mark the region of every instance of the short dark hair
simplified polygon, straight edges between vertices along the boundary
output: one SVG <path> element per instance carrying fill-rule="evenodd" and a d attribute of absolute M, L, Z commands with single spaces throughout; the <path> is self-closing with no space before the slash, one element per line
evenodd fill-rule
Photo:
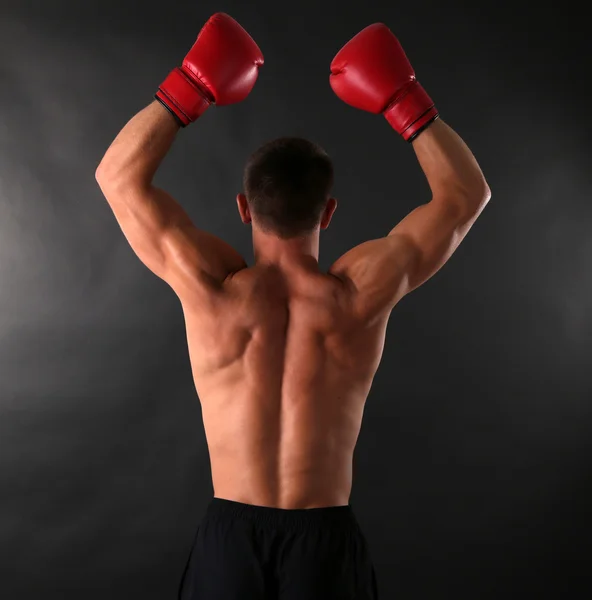
<path fill-rule="evenodd" d="M 266 143 L 253 153 L 245 166 L 243 182 L 244 190 L 250 210 L 254 219 L 263 230 L 284 239 L 296 237 L 312 232 L 319 224 L 333 185 L 333 164 L 326 152 L 319 146 L 305 139 L 292 137 L 284 137 Z"/>

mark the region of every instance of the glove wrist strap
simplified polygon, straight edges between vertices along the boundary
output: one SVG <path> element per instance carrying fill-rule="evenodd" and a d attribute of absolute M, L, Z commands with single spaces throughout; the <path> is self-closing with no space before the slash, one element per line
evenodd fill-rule
<path fill-rule="evenodd" d="M 189 77 L 181 68 L 177 67 L 171 72 L 160 86 L 154 97 L 165 106 L 178 120 L 183 127 L 199 118 L 209 107 L 213 100 L 205 90 L 201 88 L 196 81 Z"/>
<path fill-rule="evenodd" d="M 432 122 L 438 118 L 439 114 L 432 100 L 415 78 L 389 105 L 383 114 L 391 126 L 407 141 L 411 141 Z"/>

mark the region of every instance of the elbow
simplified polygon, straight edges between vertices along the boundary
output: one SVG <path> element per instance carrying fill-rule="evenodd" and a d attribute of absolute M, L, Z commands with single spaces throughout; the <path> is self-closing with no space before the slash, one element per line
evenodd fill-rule
<path fill-rule="evenodd" d="M 491 190 L 487 182 L 487 181 L 484 180 L 484 186 L 482 192 L 482 202 L 484 205 L 488 203 L 491 198 Z"/>
<path fill-rule="evenodd" d="M 98 166 L 95 171 L 95 179 L 99 186 L 99 187 L 103 188 L 108 185 L 108 183 L 114 179 L 113 169 L 108 166 L 103 159 Z"/>
<path fill-rule="evenodd" d="M 101 190 L 105 193 L 107 191 L 114 192 L 129 187 L 135 182 L 128 176 L 122 173 L 121 169 L 116 166 L 105 163 L 103 160 L 96 169 L 95 172 L 95 179 Z"/>
<path fill-rule="evenodd" d="M 121 198 L 129 184 L 120 177 L 120 176 L 104 166 L 100 165 L 95 172 L 95 179 L 101 192 L 109 202 L 114 198 Z"/>
<path fill-rule="evenodd" d="M 484 188 L 477 190 L 471 195 L 471 199 L 469 205 L 472 211 L 473 212 L 479 214 L 481 213 L 488 203 L 491 197 L 491 191 L 487 183 L 484 183 Z"/>
<path fill-rule="evenodd" d="M 100 166 L 95 170 L 95 180 L 103 194 L 107 194 L 107 189 L 110 189 L 107 178 Z"/>
<path fill-rule="evenodd" d="M 470 206 L 475 206 L 478 208 L 485 206 L 489 201 L 491 197 L 491 190 L 485 177 L 481 170 L 478 170 L 467 176 L 461 184 L 460 190 L 465 202 Z"/>
<path fill-rule="evenodd" d="M 484 188 L 481 193 L 480 200 L 478 207 L 478 213 L 480 214 L 488 204 L 491 198 L 491 190 L 487 182 L 484 182 Z"/>
<path fill-rule="evenodd" d="M 99 164 L 95 171 L 95 178 L 100 187 L 108 186 L 110 187 L 118 182 L 122 180 L 122 171 L 119 165 L 117 165 L 112 162 L 104 158 Z"/>
<path fill-rule="evenodd" d="M 482 212 L 488 203 L 491 197 L 491 191 L 488 185 L 484 181 L 482 186 L 475 186 L 469 189 L 465 189 L 456 193 L 450 200 L 450 205 L 455 207 L 456 215 L 463 221 L 472 220 Z"/>
<path fill-rule="evenodd" d="M 491 189 L 484 178 L 481 183 L 473 189 L 466 191 L 464 201 L 465 206 L 472 212 L 474 211 L 481 212 L 488 203 L 491 198 Z"/>
<path fill-rule="evenodd" d="M 461 218 L 470 218 L 482 211 L 488 203 L 491 197 L 491 190 L 484 180 L 482 185 L 467 187 L 450 192 L 440 197 L 450 209 Z"/>
<path fill-rule="evenodd" d="M 466 186 L 465 193 L 468 202 L 475 203 L 479 206 L 483 206 L 488 203 L 491 197 L 491 190 L 482 172 L 480 173 L 474 179 L 470 185 Z"/>
<path fill-rule="evenodd" d="M 95 179 L 101 189 L 119 190 L 129 188 L 145 188 L 151 185 L 151 178 L 142 173 L 138 174 L 135 170 L 117 163 L 103 159 L 95 171 Z"/>

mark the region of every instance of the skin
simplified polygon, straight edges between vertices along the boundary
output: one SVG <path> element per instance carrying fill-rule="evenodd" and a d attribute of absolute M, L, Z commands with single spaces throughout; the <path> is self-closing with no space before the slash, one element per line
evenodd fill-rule
<path fill-rule="evenodd" d="M 309 236 L 285 241 L 262 231 L 253 220 L 243 193 L 236 200 L 242 221 L 252 226 L 255 263 L 250 268 L 235 250 L 218 238 L 196 227 L 176 201 L 151 183 L 178 130 L 177 123 L 157 101 L 136 115 L 116 138 L 97 169 L 96 178 L 132 248 L 143 263 L 175 291 L 183 307 L 193 376 L 201 404 L 210 457 L 215 497 L 251 504 L 290 509 L 348 505 L 352 486 L 352 461 L 368 393 L 381 359 L 389 315 L 399 300 L 432 276 L 447 261 L 488 202 L 491 194 L 475 158 L 459 136 L 439 119 L 411 143 L 432 191 L 432 200 L 414 210 L 385 237 L 360 244 L 336 261 L 326 274 L 318 266 L 320 230 L 328 227 L 337 203 L 330 197 L 320 224 Z"/>

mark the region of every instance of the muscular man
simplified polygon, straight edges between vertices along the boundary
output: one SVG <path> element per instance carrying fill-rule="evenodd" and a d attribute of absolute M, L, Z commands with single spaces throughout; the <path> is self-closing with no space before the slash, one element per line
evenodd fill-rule
<path fill-rule="evenodd" d="M 489 200 L 490 192 L 479 166 L 467 146 L 441 119 L 432 101 L 418 82 L 398 41 L 386 26 L 377 23 L 363 30 L 340 50 L 332 63 L 330 83 L 340 99 L 363 110 L 383 114 L 392 128 L 411 144 L 432 190 L 432 197 L 395 226 L 387 236 L 358 245 L 336 261 L 326 274 L 318 266 L 319 230 L 328 227 L 337 202 L 330 196 L 334 169 L 324 150 L 305 140 L 289 138 L 273 141 L 260 148 L 247 163 L 238 209 L 243 222 L 252 224 L 255 264 L 250 267 L 227 243 L 195 227 L 179 204 L 151 181 L 180 128 L 196 120 L 212 103 L 223 105 L 243 100 L 254 86 L 263 57 L 254 40 L 229 16 L 218 13 L 209 20 L 180 68 L 175 69 L 158 89 L 157 100 L 134 117 L 116 138 L 97 170 L 96 177 L 126 237 L 141 261 L 176 292 L 184 311 L 193 376 L 201 404 L 210 457 L 215 496 L 197 532 L 180 591 L 183 599 L 361 600 L 377 598 L 376 583 L 367 545 L 349 505 L 352 482 L 352 460 L 368 392 L 380 361 L 389 315 L 400 299 L 426 281 L 448 260 Z"/>

